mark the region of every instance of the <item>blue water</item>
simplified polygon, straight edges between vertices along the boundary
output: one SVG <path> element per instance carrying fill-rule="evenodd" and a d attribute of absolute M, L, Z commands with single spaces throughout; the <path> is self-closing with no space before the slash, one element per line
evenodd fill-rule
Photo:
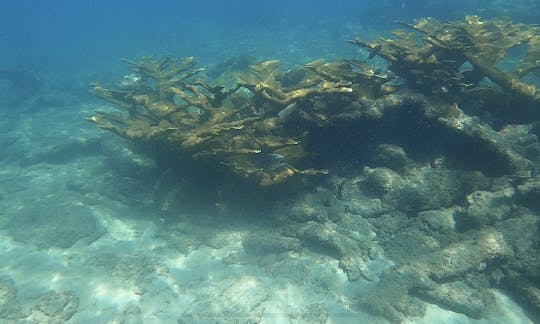
<path fill-rule="evenodd" d="M 253 1 L 244 0 L 224 1 L 115 1 L 33 1 L 29 0 L 15 1 L 1 0 L 0 5 L 0 69 L 23 64 L 69 74 L 79 71 L 105 70 L 117 68 L 118 57 L 134 58 L 153 53 L 158 55 L 195 56 L 206 64 L 247 53 L 264 58 L 279 58 L 292 64 L 303 63 L 311 58 L 353 56 L 356 51 L 342 41 L 360 33 L 367 34 L 394 29 L 396 21 L 410 21 L 414 18 L 428 16 L 446 19 L 455 19 L 467 14 L 481 14 L 489 17 L 497 14 L 497 10 L 492 1 L 435 1 L 431 2 L 402 0 L 364 1 L 337 0 L 333 1 L 316 0 L 278 1 L 273 0 Z M 499 12 L 506 15 L 510 3 L 506 2 Z M 538 18 L 532 15 L 524 18 L 530 22 Z"/>
<path fill-rule="evenodd" d="M 417 178 L 405 173 L 402 178 L 415 183 L 392 198 L 406 206 L 401 210 L 385 209 L 376 193 L 364 195 L 360 184 L 377 167 L 362 169 L 372 161 L 361 145 L 380 135 L 396 139 L 386 131 L 353 129 L 363 136 L 359 144 L 324 142 L 337 158 L 351 159 L 324 182 L 304 183 L 294 188 L 278 202 L 221 184 L 231 178 L 218 178 L 188 163 L 180 163 L 158 147 L 135 147 L 130 141 L 103 130 L 85 120 L 99 110 L 113 111 L 111 105 L 89 94 L 90 83 L 112 84 L 130 72 L 121 59 L 136 60 L 148 55 L 159 57 L 195 57 L 211 77 L 218 76 L 232 62 L 245 61 L 245 65 L 264 60 L 282 60 L 284 68 L 296 68 L 316 60 L 367 59 L 367 53 L 345 41 L 358 36 L 368 40 L 390 35 L 400 22 L 410 22 L 423 17 L 433 17 L 442 21 L 461 20 L 466 15 L 479 15 L 485 18 L 505 16 L 526 24 L 540 24 L 539 0 L 494 1 L 486 0 L 427 1 L 397 0 L 178 0 L 134 1 L 76 0 L 0 0 L 0 323 L 113 323 L 210 323 L 206 313 L 217 323 L 367 323 L 384 323 L 393 316 L 375 308 L 374 315 L 358 305 L 360 299 L 368 299 L 384 270 L 407 261 L 430 264 L 421 257 L 444 248 L 463 250 L 482 245 L 483 240 L 499 243 L 499 236 L 484 231 L 505 228 L 495 221 L 470 233 L 453 222 L 463 214 L 523 221 L 501 236 L 524 255 L 538 249 L 538 192 L 518 186 L 523 183 L 537 185 L 539 165 L 529 165 L 526 176 L 503 180 L 481 174 L 486 161 L 444 155 L 446 150 L 434 151 L 419 138 L 396 138 L 410 146 L 410 159 L 393 156 L 399 165 L 418 158 Z M 470 297 L 473 310 L 440 304 L 428 306 L 425 317 L 409 319 L 419 323 L 532 323 L 525 303 L 517 304 L 503 289 L 485 295 L 495 300 L 501 311 L 491 318 L 473 318 L 480 298 Z M 501 133 L 519 144 L 518 152 L 538 163 L 538 124 L 527 124 L 527 116 L 511 116 L 519 125 Z M 485 264 L 469 260 L 475 277 L 460 278 L 460 283 L 498 286 L 506 267 L 484 274 Z M 402 299 L 392 305 L 393 290 L 407 296 L 407 278 L 397 277 L 401 286 L 383 286 L 381 295 L 390 292 L 388 303 L 400 310 Z M 434 192 L 458 196 L 460 201 L 439 207 L 425 197 Z M 524 266 L 538 292 L 538 257 L 532 256 Z M 351 281 L 344 260 L 356 265 L 354 257 L 369 259 Z M 505 121 L 469 107 L 474 119 L 502 125 Z M 455 175 L 444 168 L 456 161 L 467 173 Z M 336 256 L 334 243 L 356 253 Z M 452 147 L 451 152 L 475 152 L 475 148 Z M 526 192 L 514 206 L 514 190 Z M 331 165 L 333 156 L 312 156 Z M 539 82 L 538 71 L 528 76 L 532 83 Z M 501 209 L 494 217 L 481 208 Z M 422 194 L 418 201 L 406 201 L 409 195 Z M 409 131 L 407 125 L 387 131 Z M 473 190 L 487 196 L 469 197 Z M 313 236 L 303 225 L 313 226 Z M 479 210 L 466 210 L 470 203 Z M 506 253 L 504 243 L 496 247 Z M 417 304 L 406 304 L 414 311 Z M 287 228 L 287 219 L 295 225 Z M 279 253 L 267 253 L 275 247 Z"/>

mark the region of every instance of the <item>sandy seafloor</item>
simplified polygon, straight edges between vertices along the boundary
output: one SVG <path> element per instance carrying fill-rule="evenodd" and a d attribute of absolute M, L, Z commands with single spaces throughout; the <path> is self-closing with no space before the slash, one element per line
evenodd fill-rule
<path fill-rule="evenodd" d="M 164 214 L 142 194 L 138 197 L 132 183 L 120 173 L 122 163 L 146 163 L 144 159 L 124 152 L 124 156 L 133 158 L 131 162 L 118 161 L 118 150 L 129 150 L 127 142 L 97 128 L 84 120 L 97 108 L 93 102 L 85 103 L 65 93 L 66 99 L 59 104 L 43 109 L 16 114 L 4 110 L 0 123 L 2 152 L 0 174 L 0 308 L 1 323 L 249 323 L 253 322 L 274 323 L 387 323 L 382 319 L 373 317 L 355 306 L 354 298 L 364 293 L 376 283 L 362 280 L 351 283 L 338 267 L 338 261 L 327 256 L 305 251 L 258 257 L 245 254 L 241 243 L 243 235 L 266 225 L 252 220 L 247 222 L 242 212 L 216 208 L 216 212 Z M 430 305 L 424 318 L 410 321 L 416 323 L 531 323 L 518 306 L 502 293 L 496 292 L 501 315 L 495 319 L 477 320 Z M 391 262 L 380 259 L 369 266 L 376 275 Z M 125 180 L 126 194 L 122 194 L 121 185 Z"/>

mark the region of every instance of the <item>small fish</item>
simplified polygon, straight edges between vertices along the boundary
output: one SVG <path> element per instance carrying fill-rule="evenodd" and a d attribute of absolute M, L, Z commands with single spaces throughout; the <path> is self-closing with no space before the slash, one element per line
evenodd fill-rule
<path fill-rule="evenodd" d="M 287 106 L 278 113 L 278 117 L 283 121 L 286 121 L 291 115 L 291 114 L 295 112 L 297 108 L 297 105 L 295 101 Z"/>
<path fill-rule="evenodd" d="M 130 88 L 139 85 L 142 80 L 142 78 L 141 77 L 134 74 L 130 74 L 128 75 L 124 75 L 123 79 L 120 83 L 120 86 L 123 88 Z"/>
<path fill-rule="evenodd" d="M 274 153 L 269 153 L 267 154 L 259 155 L 258 160 L 262 167 L 265 171 L 274 171 L 287 164 L 283 161 L 285 158 L 285 156 L 280 154 Z"/>
<path fill-rule="evenodd" d="M 380 44 L 378 44 L 372 48 L 368 57 L 370 59 L 371 59 L 377 55 L 380 51 L 382 47 Z"/>

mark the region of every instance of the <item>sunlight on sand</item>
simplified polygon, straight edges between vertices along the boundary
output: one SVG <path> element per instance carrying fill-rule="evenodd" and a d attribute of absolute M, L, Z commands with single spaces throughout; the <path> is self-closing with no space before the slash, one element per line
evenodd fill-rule
<path fill-rule="evenodd" d="M 184 255 L 179 255 L 175 258 L 171 258 L 167 260 L 166 260 L 165 264 L 169 269 L 173 269 L 182 270 L 186 269 L 186 263 L 187 257 Z"/>
<path fill-rule="evenodd" d="M 117 287 L 111 287 L 104 283 L 101 283 L 96 286 L 94 290 L 94 296 L 102 303 L 107 302 L 114 305 L 122 306 L 132 301 L 138 301 L 139 297 L 134 290 Z"/>

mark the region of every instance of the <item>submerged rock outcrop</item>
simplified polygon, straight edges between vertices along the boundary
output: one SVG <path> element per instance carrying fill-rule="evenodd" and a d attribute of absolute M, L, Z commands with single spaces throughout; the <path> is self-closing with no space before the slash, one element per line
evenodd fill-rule
<path fill-rule="evenodd" d="M 529 309 L 532 316 L 540 317 L 540 297 L 539 188 L 540 145 L 537 141 L 540 99 L 535 73 L 539 72 L 540 28 L 513 22 L 505 18 L 486 20 L 471 16 L 462 21 L 444 23 L 425 18 L 394 33 L 395 38 L 382 38 L 369 43 L 357 38 L 350 42 L 368 51 L 367 58 L 379 57 L 387 61 L 386 71 L 355 60 L 331 62 L 316 61 L 291 70 L 280 70 L 278 61 L 264 61 L 240 72 L 226 71 L 218 80 L 231 80 L 227 85 L 202 77 L 204 69 L 195 67 L 195 59 L 145 58 L 138 62 L 127 61 L 134 73 L 112 88 L 93 83 L 91 93 L 113 104 L 121 113 L 103 110 L 88 118 L 98 126 L 135 141 L 157 144 L 207 170 L 259 187 L 283 189 L 289 200 L 265 215 L 277 225 L 269 232 L 245 234 L 242 247 L 249 254 L 321 253 L 336 259 L 350 281 L 377 281 L 370 295 L 359 295 L 353 304 L 395 322 L 424 314 L 428 302 L 474 318 L 489 318 L 497 315 L 493 289 L 503 289 Z M 163 211 L 175 208 L 174 200 L 187 191 L 168 179 L 173 170 L 156 180 L 154 199 Z M 243 305 L 255 320 L 259 315 L 259 303 Z M 510 50 L 522 45 L 524 54 L 517 58 Z M 265 289 L 256 292 L 256 301 L 266 299 Z M 189 311 L 197 312 L 206 305 L 202 302 Z M 266 195 L 269 191 L 253 191 L 252 195 Z M 511 59 L 512 67 L 502 68 Z M 301 191 L 291 198 L 290 191 Z"/>

